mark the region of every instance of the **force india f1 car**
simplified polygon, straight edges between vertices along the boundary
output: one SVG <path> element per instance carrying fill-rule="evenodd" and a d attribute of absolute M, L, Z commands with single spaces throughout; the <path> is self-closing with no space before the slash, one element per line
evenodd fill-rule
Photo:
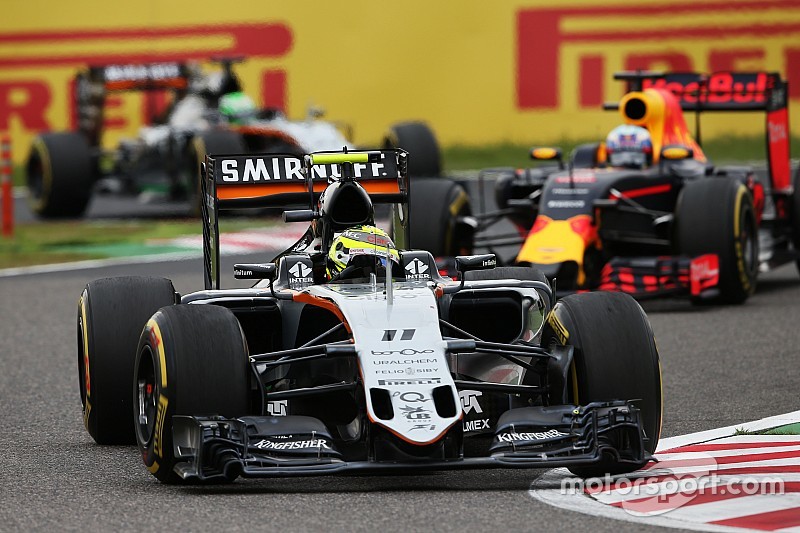
<path fill-rule="evenodd" d="M 800 193 L 790 177 L 787 86 L 777 73 L 720 72 L 709 76 L 691 73 L 660 74 L 641 72 L 617 74 L 614 78 L 629 81 L 629 90 L 618 104 L 606 104 L 606 108 L 619 109 L 625 124 L 646 128 L 652 141 L 652 165 L 646 168 L 628 168 L 610 165 L 604 143 L 579 145 L 565 170 L 560 150 L 553 148 L 532 149 L 531 158 L 545 162 L 529 169 L 489 169 L 481 175 L 495 177 L 495 196 L 499 210 L 483 214 L 472 220 L 479 233 L 473 243 L 467 237 L 470 226 L 451 219 L 451 234 L 457 236 L 460 227 L 462 247 L 493 248 L 500 245 L 522 244 L 511 263 L 534 266 L 558 281 L 559 290 L 602 289 L 628 292 L 639 298 L 669 294 L 688 294 L 694 302 L 740 303 L 753 293 L 759 269 L 766 270 L 796 259 L 800 235 Z M 688 130 L 683 111 L 696 111 L 698 139 L 700 113 L 716 111 L 758 111 L 766 113 L 767 180 L 759 180 L 753 169 L 743 166 L 713 166 Z M 507 216 L 519 230 L 516 235 L 486 237 L 485 229 Z"/>
<path fill-rule="evenodd" d="M 460 281 L 440 277 L 429 251 L 397 251 L 388 235 L 364 229 L 373 222 L 373 201 L 393 204 L 394 239 L 405 248 L 408 213 L 407 153 L 399 149 L 364 152 L 314 153 L 300 158 L 290 155 L 228 155 L 206 158 L 203 166 L 205 290 L 179 296 L 168 279 L 135 277 L 104 279 L 89 283 L 80 298 L 78 317 L 80 391 L 86 428 L 99 444 L 137 442 L 147 469 L 162 482 L 227 481 L 240 477 L 312 475 L 367 470 L 566 466 L 579 475 L 629 471 L 640 467 L 657 447 L 662 417 L 659 360 L 651 328 L 640 306 L 628 295 L 616 293 L 577 294 L 554 303 L 553 292 L 540 271 L 519 267 L 496 268 L 493 254 L 457 257 Z M 312 222 L 306 235 L 270 263 L 235 265 L 235 277 L 258 280 L 251 289 L 220 289 L 218 218 L 221 209 L 289 205 L 307 199 L 309 209 L 284 211 L 284 220 Z M 341 236 L 355 237 L 373 235 L 361 244 L 374 252 L 329 278 L 331 250 L 357 256 L 362 250 L 334 245 Z"/>
<path fill-rule="evenodd" d="M 307 120 L 289 121 L 280 110 L 272 108 L 260 110 L 242 91 L 242 84 L 233 69 L 234 59 L 222 59 L 219 71 L 204 72 L 194 63 L 164 63 L 95 66 L 77 73 L 74 84 L 77 114 L 77 131 L 43 133 L 34 140 L 26 167 L 26 176 L 30 207 L 39 217 L 79 217 L 85 212 L 96 184 L 104 191 L 132 195 L 150 191 L 173 200 L 187 199 L 190 214 L 200 215 L 200 185 L 197 181 L 199 163 L 206 153 L 291 153 L 301 155 L 309 151 L 353 148 L 342 128 L 321 119 L 321 110 L 310 110 Z M 165 111 L 147 118 L 153 123 L 141 128 L 136 138 L 122 140 L 117 148 L 110 152 L 103 149 L 104 114 L 108 94 L 131 91 L 171 92 L 171 100 Z M 382 142 L 385 148 L 401 147 L 418 153 L 413 174 L 437 176 L 440 171 L 440 153 L 434 134 L 422 122 L 404 122 L 392 126 Z"/>

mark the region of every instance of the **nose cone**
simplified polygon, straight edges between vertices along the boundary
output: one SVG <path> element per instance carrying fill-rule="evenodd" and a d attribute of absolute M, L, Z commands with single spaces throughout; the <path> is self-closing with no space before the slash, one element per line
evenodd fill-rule
<path fill-rule="evenodd" d="M 583 271 L 584 255 L 587 246 L 596 239 L 596 229 L 587 215 L 579 215 L 566 220 L 552 220 L 545 216 L 540 215 L 530 232 L 517 257 L 517 263 L 527 263 L 543 267 L 549 265 L 545 270 L 554 270 L 559 265 L 571 262 L 577 265 L 577 284 L 581 285 L 586 278 Z"/>

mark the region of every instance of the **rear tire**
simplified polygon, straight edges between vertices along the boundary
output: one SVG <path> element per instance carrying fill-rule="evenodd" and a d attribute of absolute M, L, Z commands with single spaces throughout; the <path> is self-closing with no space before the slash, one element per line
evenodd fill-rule
<path fill-rule="evenodd" d="M 186 164 L 188 168 L 187 175 L 186 187 L 189 204 L 189 214 L 196 217 L 201 215 L 201 201 L 200 165 L 206 155 L 227 154 L 245 154 L 247 150 L 243 137 L 240 133 L 228 130 L 211 130 L 199 134 L 193 137 L 187 148 Z"/>
<path fill-rule="evenodd" d="M 441 175 L 441 155 L 439 145 L 433 132 L 424 122 L 404 122 L 392 126 L 386 136 L 383 144 L 385 148 L 401 148 L 409 152 L 408 165 L 408 173 L 410 177 L 433 177 Z"/>
<path fill-rule="evenodd" d="M 471 208 L 468 195 L 462 186 L 451 180 L 443 178 L 421 178 L 415 180 L 411 185 L 409 204 L 410 244 L 413 249 L 426 250 L 436 257 L 449 257 L 472 253 L 472 232 L 458 222 L 458 218 L 471 215 Z"/>
<path fill-rule="evenodd" d="M 567 296 L 559 301 L 548 318 L 544 331 L 543 344 L 548 347 L 551 343 L 574 346 L 574 357 L 571 371 L 572 381 L 569 390 L 576 405 L 585 405 L 591 402 L 615 400 L 639 400 L 633 402 L 640 411 L 640 417 L 645 435 L 645 451 L 651 453 L 655 451 L 661 431 L 662 407 L 661 373 L 658 353 L 651 327 L 643 310 L 633 298 L 623 293 L 595 292 Z M 570 471 L 578 476 L 589 477 L 609 473 L 616 474 L 631 471 L 642 466 L 621 465 L 607 457 L 599 464 L 586 467 L 570 467 Z"/>
<path fill-rule="evenodd" d="M 249 382 L 250 368 L 244 335 L 237 319 L 228 308 L 207 304 L 186 305 L 162 308 L 148 321 L 141 335 L 136 356 L 133 390 L 134 405 L 133 412 L 137 444 L 147 469 L 160 481 L 166 483 L 179 483 L 183 479 L 173 471 L 177 462 L 173 451 L 172 416 L 177 415 L 219 415 L 230 418 L 249 415 Z"/>
<path fill-rule="evenodd" d="M 94 161 L 88 141 L 82 134 L 74 132 L 59 132 L 40 135 L 34 141 L 26 166 L 26 181 L 30 209 L 38 216 L 44 218 L 71 218 L 83 216 L 91 196 L 95 175 Z"/>
<path fill-rule="evenodd" d="M 177 296 L 170 280 L 161 278 L 134 277 L 100 279 L 89 283 L 81 295 L 78 312 L 78 359 L 79 385 L 85 425 L 88 432 L 98 444 L 133 444 L 135 440 L 133 428 L 129 418 L 132 407 L 129 390 L 136 354 L 136 347 L 143 327 L 152 314 L 162 307 L 176 303 Z"/>
<path fill-rule="evenodd" d="M 733 304 L 743 303 L 755 290 L 759 265 L 758 258 L 758 230 L 752 198 L 746 187 L 737 181 L 725 178 L 707 178 L 686 183 L 680 193 L 677 202 L 675 214 L 675 243 L 679 253 L 693 257 L 710 253 L 718 254 L 719 261 L 719 296 L 711 300 L 692 299 L 694 304 L 707 302 Z"/>

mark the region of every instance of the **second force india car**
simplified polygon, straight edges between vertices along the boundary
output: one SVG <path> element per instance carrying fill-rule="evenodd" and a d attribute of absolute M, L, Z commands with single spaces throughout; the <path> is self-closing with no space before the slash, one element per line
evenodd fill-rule
<path fill-rule="evenodd" d="M 548 147 L 533 148 L 530 155 L 540 165 L 525 169 L 501 168 L 482 171 L 482 178 L 493 178 L 498 210 L 471 216 L 467 200 L 451 191 L 452 216 L 442 216 L 441 231 L 459 246 L 440 247 L 453 256 L 454 248 L 494 250 L 503 245 L 520 246 L 505 264 L 532 265 L 557 281 L 560 290 L 601 289 L 623 291 L 640 298 L 667 295 L 687 295 L 695 302 L 742 303 L 754 292 L 758 273 L 797 259 L 800 240 L 800 192 L 790 175 L 787 83 L 776 73 L 719 72 L 714 74 L 631 72 L 614 76 L 629 83 L 629 90 L 619 102 L 604 107 L 619 110 L 625 124 L 613 131 L 607 142 L 581 145 L 572 154 L 565 168 L 560 149 Z M 749 166 L 714 166 L 699 145 L 699 114 L 718 111 L 761 112 L 766 115 L 767 180 Z M 518 232 L 505 236 L 488 231 L 498 220 L 510 220 Z M 693 111 L 698 119 L 695 137 L 690 134 L 682 112 Z M 426 189 L 447 187 L 427 180 L 413 194 L 430 195 Z M 456 192 L 457 184 L 448 184 Z"/>
<path fill-rule="evenodd" d="M 195 63 L 161 63 L 94 66 L 77 73 L 74 84 L 77 114 L 75 131 L 43 133 L 34 139 L 26 167 L 26 178 L 30 205 L 33 212 L 42 218 L 77 217 L 83 215 L 95 189 L 117 194 L 138 195 L 144 192 L 174 200 L 187 200 L 189 214 L 200 215 L 200 185 L 197 181 L 199 163 L 206 153 L 262 153 L 266 152 L 303 154 L 309 151 L 353 148 L 344 128 L 322 119 L 320 109 L 311 109 L 306 120 L 289 120 L 281 110 L 271 108 L 259 110 L 243 90 L 233 65 L 237 60 L 221 59 L 219 71 L 205 72 Z M 172 97 L 166 109 L 152 118 L 152 123 L 141 128 L 136 138 L 122 140 L 116 149 L 109 151 L 103 149 L 104 118 L 108 94 L 131 91 L 170 92 Z M 415 152 L 413 174 L 434 176 L 440 173 L 440 152 L 434 135 L 425 123 L 412 121 L 394 124 L 381 142 L 384 147 L 402 147 Z"/>
<path fill-rule="evenodd" d="M 458 281 L 440 276 L 430 252 L 408 249 L 408 154 L 401 150 L 314 153 L 304 156 L 267 154 L 206 156 L 203 168 L 204 290 L 179 296 L 168 279 L 141 277 L 110 278 L 90 282 L 81 295 L 78 312 L 79 383 L 86 429 L 101 444 L 137 442 L 147 469 L 161 482 L 226 482 L 237 478 L 332 474 L 343 472 L 497 467 L 518 468 L 565 466 L 581 476 L 630 471 L 643 466 L 657 446 L 662 418 L 660 371 L 657 348 L 646 315 L 631 296 L 617 293 L 577 294 L 555 303 L 551 287 L 538 270 L 520 267 L 495 268 L 494 254 L 457 257 Z M 304 238 L 269 262 L 234 265 L 235 278 L 256 280 L 252 288 L 220 288 L 218 217 L 222 210 L 293 204 L 305 197 L 309 208 L 284 211 L 284 220 L 311 223 Z M 373 201 L 392 204 L 394 238 L 374 226 Z"/>

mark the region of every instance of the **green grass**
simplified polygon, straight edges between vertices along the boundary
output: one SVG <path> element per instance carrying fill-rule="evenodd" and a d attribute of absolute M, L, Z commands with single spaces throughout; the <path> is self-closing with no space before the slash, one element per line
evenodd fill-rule
<path fill-rule="evenodd" d="M 13 168 L 12 177 L 12 183 L 15 187 L 19 186 L 23 186 L 25 182 L 24 177 L 23 171 L 24 167 L 23 165 L 17 165 Z"/>
<path fill-rule="evenodd" d="M 112 250 L 121 245 L 140 245 L 150 240 L 159 239 L 169 239 L 186 235 L 199 235 L 202 231 L 200 220 L 168 221 L 148 220 L 125 222 L 92 221 L 46 222 L 16 225 L 12 239 L 0 236 L 0 268 L 5 268 L 102 258 L 117 254 Z M 235 231 L 255 227 L 264 227 L 265 222 L 261 220 L 237 219 L 220 221 L 221 232 Z"/>
<path fill-rule="evenodd" d="M 768 435 L 800 435 L 800 423 L 791 424 L 771 429 L 761 432 L 761 434 Z"/>
<path fill-rule="evenodd" d="M 800 422 L 768 429 L 765 430 L 751 431 L 740 428 L 736 429 L 734 435 L 800 435 Z"/>

